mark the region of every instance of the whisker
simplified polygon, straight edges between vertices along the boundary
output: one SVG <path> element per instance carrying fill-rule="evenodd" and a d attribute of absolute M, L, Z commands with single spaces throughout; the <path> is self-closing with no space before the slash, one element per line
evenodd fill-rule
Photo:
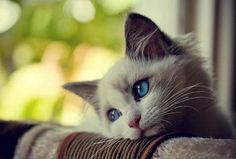
<path fill-rule="evenodd" d="M 197 97 L 193 97 L 185 99 L 184 99 L 177 101 L 174 103 L 168 106 L 167 108 L 170 108 L 178 104 L 188 101 L 196 99 L 207 99 L 214 100 L 214 98 L 199 96 L 195 96 Z"/>
<path fill-rule="evenodd" d="M 101 144 L 109 142 L 116 140 L 117 139 L 110 138 L 112 139 L 103 139 L 100 141 L 92 143 L 85 149 L 80 153 L 83 153 L 87 151 L 87 150 L 98 144 Z"/>
<path fill-rule="evenodd" d="M 168 97 L 168 99 L 172 97 L 169 97 L 170 94 L 181 84 L 183 83 L 181 82 L 180 82 L 174 86 L 168 93 L 161 102 L 165 102 L 167 99 Z M 168 91 L 168 89 L 165 90 Z M 163 94 L 164 94 L 164 93 L 163 92 Z"/>
<path fill-rule="evenodd" d="M 200 111 L 192 105 L 186 104 L 188 103 L 180 105 L 180 104 L 185 102 L 192 101 L 196 99 L 205 99 L 214 101 L 215 99 L 213 95 L 213 89 L 203 85 L 201 82 L 187 87 L 181 88 L 183 89 L 176 91 L 178 92 L 173 93 L 180 84 L 181 86 L 182 82 L 182 81 L 178 83 L 172 87 L 170 86 L 171 82 L 172 81 L 167 81 L 167 87 L 164 88 L 160 97 L 160 105 L 149 108 L 148 110 L 150 118 L 148 119 L 156 120 L 156 115 L 158 112 L 158 119 L 162 116 L 168 115 L 179 114 L 184 113 L 180 111 L 175 111 L 182 108 L 191 109 L 196 112 L 200 113 Z M 160 119 L 164 122 L 167 123 L 172 124 L 172 123 L 165 119 Z M 176 78 L 176 75 L 175 77 L 173 73 L 172 76 Z"/>
<path fill-rule="evenodd" d="M 157 113 L 155 112 L 159 111 L 159 113 L 166 111 L 168 111 L 172 108 L 177 109 L 175 108 L 180 108 L 180 106 L 176 107 L 174 107 L 174 106 L 183 102 L 184 102 L 196 99 L 209 99 L 214 100 L 214 98 L 199 96 L 195 96 L 197 97 L 190 97 L 192 98 L 185 97 L 180 100 L 176 100 L 172 101 L 171 105 L 166 106 L 168 107 L 163 107 L 166 105 L 162 105 L 161 108 L 156 110 L 152 113 L 151 112 L 151 117 L 152 117 Z M 187 107 L 192 109 L 198 112 L 199 112 L 197 109 L 192 106 L 186 105 L 185 104 L 186 109 Z"/>
<path fill-rule="evenodd" d="M 184 112 L 177 111 L 173 111 L 175 112 L 170 112 L 163 114 L 165 115 L 178 114 L 182 114 Z"/>
<path fill-rule="evenodd" d="M 171 99 L 173 100 L 165 104 L 168 105 L 170 105 L 179 100 L 183 100 L 185 98 L 189 98 L 187 96 L 192 94 L 201 93 L 208 93 L 210 92 L 202 91 L 192 91 L 194 92 L 189 92 L 176 97 L 177 98 Z"/>
<path fill-rule="evenodd" d="M 166 119 L 161 118 L 163 119 L 160 120 L 167 123 L 171 126 L 173 126 L 173 124 L 169 121 Z"/>
<path fill-rule="evenodd" d="M 166 85 L 167 86 L 163 88 L 162 93 L 160 96 L 161 101 L 159 102 L 165 101 L 173 91 L 174 90 L 181 84 L 184 82 L 182 81 L 181 81 L 173 87 L 171 87 L 171 84 L 172 82 L 175 83 L 177 76 L 175 76 L 175 73 L 177 72 L 172 72 L 170 76 L 167 81 L 164 81 L 162 85 Z M 165 92 L 169 92 L 168 93 L 166 96 L 165 93 Z M 162 97 L 164 96 L 165 94 L 165 97 L 163 99 Z"/>
<path fill-rule="evenodd" d="M 167 99 L 163 104 L 164 104 L 169 101 L 173 99 L 171 98 L 173 98 L 186 92 L 187 91 L 188 91 L 193 88 L 200 84 L 199 82 L 198 84 L 197 84 L 190 86 L 184 88 L 180 90 Z"/>
<path fill-rule="evenodd" d="M 189 108 L 199 113 L 200 113 L 200 111 L 192 106 L 188 105 L 181 105 L 179 106 L 170 108 L 172 109 L 167 109 L 162 112 L 165 113 L 181 108 Z"/>

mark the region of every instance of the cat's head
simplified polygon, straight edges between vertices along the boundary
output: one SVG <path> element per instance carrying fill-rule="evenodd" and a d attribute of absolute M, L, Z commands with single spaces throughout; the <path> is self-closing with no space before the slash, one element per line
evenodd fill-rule
<path fill-rule="evenodd" d="M 185 119 L 185 115 L 193 109 L 187 109 L 193 106 L 189 104 L 188 98 L 193 98 L 189 90 L 192 90 L 200 84 L 208 86 L 209 82 L 208 76 L 202 65 L 202 59 L 192 53 L 195 51 L 191 45 L 189 40 L 173 40 L 164 33 L 149 19 L 141 15 L 132 13 L 127 18 L 125 26 L 126 56 L 115 64 L 102 79 L 94 81 L 67 83 L 64 87 L 69 90 L 80 96 L 89 103 L 94 106 L 100 117 L 107 136 L 112 137 L 120 137 L 134 139 L 144 136 L 149 136 L 169 131 L 176 131 L 182 126 Z"/>

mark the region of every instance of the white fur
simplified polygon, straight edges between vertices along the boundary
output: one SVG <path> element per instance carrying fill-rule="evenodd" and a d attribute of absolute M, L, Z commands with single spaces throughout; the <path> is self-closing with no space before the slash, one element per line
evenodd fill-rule
<path fill-rule="evenodd" d="M 140 127 L 146 130 L 143 136 L 149 136 L 168 131 L 180 131 L 204 137 L 221 137 L 225 138 L 232 137 L 229 124 L 218 109 L 217 106 L 214 94 L 210 90 L 212 86 L 210 74 L 208 72 L 204 67 L 205 64 L 201 58 L 195 55 L 196 50 L 191 45 L 187 45 L 186 41 L 182 42 L 178 41 L 179 46 L 182 50 L 182 54 L 178 56 L 167 56 L 162 59 L 154 61 L 131 60 L 127 57 L 123 58 L 113 66 L 99 83 L 97 93 L 100 107 L 99 112 L 101 118 L 105 136 L 112 137 L 120 137 L 134 139 L 139 138 L 141 134 L 139 130 L 132 128 L 128 126 L 129 121 L 133 119 L 136 114 L 141 114 Z M 211 99 L 202 98 L 186 101 L 188 105 L 192 106 L 194 110 L 186 108 L 176 108 L 181 113 L 175 115 L 166 117 L 161 111 L 160 107 L 163 99 L 166 95 L 175 93 L 193 85 L 199 86 L 198 88 L 194 88 L 190 91 L 199 91 L 198 96 L 202 97 L 213 98 Z M 150 80 L 150 89 L 148 94 L 139 102 L 135 101 L 131 89 L 134 83 L 137 81 L 148 77 Z M 113 122 L 110 122 L 107 117 L 107 111 L 111 108 L 116 108 L 122 112 L 122 116 L 117 120 Z M 164 87 L 168 86 L 173 89 L 175 88 L 172 92 Z M 190 92 L 188 98 L 193 97 Z M 168 123 L 162 120 L 168 120 Z M 202 91 L 206 91 L 203 93 L 199 93 Z M 170 125 L 174 123 L 174 127 Z"/>
<path fill-rule="evenodd" d="M 166 35 L 149 19 L 141 15 L 135 14 L 131 14 L 127 17 L 125 28 L 126 50 L 126 56 L 116 63 L 101 80 L 85 82 L 71 83 L 67 84 L 65 88 L 77 94 L 94 106 L 101 120 L 103 134 L 109 137 L 137 139 L 143 136 L 150 136 L 172 131 L 178 131 L 204 137 L 228 138 L 233 137 L 229 123 L 223 115 L 218 106 L 212 85 L 211 71 L 206 67 L 206 63 L 199 55 L 193 35 L 189 34 L 173 40 Z M 148 79 L 149 85 L 149 90 L 147 94 L 138 101 L 135 100 L 132 89 L 135 83 L 144 79 Z M 111 109 L 118 109 L 122 114 L 119 119 L 113 122 L 109 121 L 107 113 Z M 129 127 L 129 123 L 134 120 L 137 116 L 141 116 L 139 124 L 140 129 Z"/>

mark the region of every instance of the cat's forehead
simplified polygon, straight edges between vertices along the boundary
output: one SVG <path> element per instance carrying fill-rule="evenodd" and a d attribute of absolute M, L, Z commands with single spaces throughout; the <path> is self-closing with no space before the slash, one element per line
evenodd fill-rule
<path fill-rule="evenodd" d="M 148 64 L 144 65 L 142 62 L 132 61 L 131 61 L 127 58 L 123 58 L 114 65 L 106 74 L 101 82 L 103 82 L 113 86 L 114 88 L 124 90 L 128 89 L 127 87 L 137 80 L 148 74 Z"/>
<path fill-rule="evenodd" d="M 160 60 L 155 62 L 135 61 L 131 60 L 126 57 L 117 62 L 105 75 L 100 81 L 98 85 L 98 91 L 97 89 L 98 96 L 100 100 L 101 109 L 105 110 L 111 106 L 119 106 L 119 110 L 128 105 L 132 104 L 133 100 L 132 90 L 134 83 L 140 80 L 147 78 L 154 79 L 151 81 L 157 81 L 163 78 L 164 80 L 170 75 L 173 70 L 177 68 L 174 63 L 177 59 L 175 57 L 171 57 Z"/>
<path fill-rule="evenodd" d="M 132 87 L 135 81 L 138 80 L 143 77 L 146 77 L 148 74 L 147 68 L 145 68 L 149 65 L 147 63 L 145 67 L 143 63 L 132 61 L 126 58 L 123 58 L 117 62 L 106 74 L 100 81 L 98 87 L 98 94 L 100 99 L 101 105 L 106 106 L 114 105 L 119 107 L 127 105 L 127 103 L 130 103 L 132 97 L 131 95 Z"/>
<path fill-rule="evenodd" d="M 101 88 L 102 89 L 109 89 L 107 88 L 117 89 L 121 91 L 127 91 L 135 82 L 144 78 L 148 78 L 154 75 L 161 76 L 163 75 L 161 74 L 166 74 L 168 69 L 171 70 L 173 66 L 173 62 L 174 64 L 176 60 L 176 58 L 172 57 L 166 58 L 159 61 L 154 62 L 136 61 L 130 60 L 126 57 L 124 57 L 113 66 L 107 73 L 100 82 Z"/>

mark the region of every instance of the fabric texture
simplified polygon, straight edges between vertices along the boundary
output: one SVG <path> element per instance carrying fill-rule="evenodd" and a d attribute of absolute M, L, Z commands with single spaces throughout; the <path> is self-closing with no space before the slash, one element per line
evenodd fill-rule
<path fill-rule="evenodd" d="M 145 138 L 137 140 L 123 139 L 111 139 L 100 136 L 92 133 L 79 132 L 77 133 L 73 133 L 66 137 L 62 142 L 58 148 L 57 155 L 57 159 L 86 159 L 90 158 L 97 159 L 116 159 L 120 158 L 125 159 L 143 159 L 150 158 L 158 145 L 167 140 L 174 137 L 185 136 L 180 133 L 172 133 L 156 136 Z"/>
<path fill-rule="evenodd" d="M 205 138 L 201 138 L 197 137 L 189 138 L 184 137 L 182 138 L 178 138 L 169 140 L 163 143 L 158 147 L 157 151 L 155 151 L 152 159 L 236 159 L 236 140 L 234 139 L 221 139 Z"/>
<path fill-rule="evenodd" d="M 139 140 L 119 139 L 109 139 L 96 134 L 81 132 L 77 132 L 72 128 L 68 128 L 47 124 L 37 124 L 39 125 L 25 123 L 13 125 L 11 125 L 11 129 L 6 129 L 12 122 L 1 123 L 0 143 L 2 147 L 4 145 L 2 141 L 11 143 L 10 147 L 14 147 L 11 151 L 7 157 L 2 149 L 0 152 L 0 159 L 12 159 L 13 154 L 14 155 L 13 159 L 69 159 L 98 158 L 103 159 L 137 158 L 142 159 L 146 158 L 157 159 L 228 159 L 236 159 L 236 139 L 216 139 L 210 138 L 188 137 L 171 136 L 160 138 L 160 136 L 152 137 Z M 16 138 L 10 134 L 19 131 L 18 137 Z"/>

